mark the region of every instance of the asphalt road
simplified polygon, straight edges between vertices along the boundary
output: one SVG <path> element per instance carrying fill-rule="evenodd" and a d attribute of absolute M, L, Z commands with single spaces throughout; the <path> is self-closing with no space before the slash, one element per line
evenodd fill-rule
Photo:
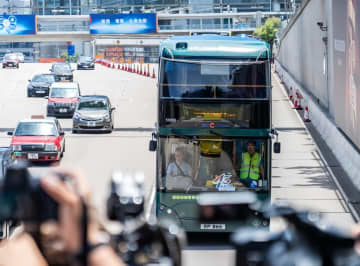
<path fill-rule="evenodd" d="M 92 188 L 94 201 L 100 212 L 104 214 L 105 201 L 108 194 L 108 187 L 111 174 L 115 171 L 120 171 L 126 174 L 133 175 L 137 172 L 142 172 L 145 177 L 146 194 L 150 197 L 154 182 L 155 164 L 155 154 L 148 151 L 148 145 L 151 135 L 150 129 L 154 127 L 156 119 L 156 80 L 121 71 L 100 67 L 94 71 L 90 70 L 74 71 L 74 80 L 79 82 L 82 95 L 101 94 L 109 96 L 110 100 L 115 107 L 115 131 L 111 134 L 71 134 L 71 130 L 66 132 L 66 152 L 59 166 L 80 168 L 85 174 Z M 0 69 L 0 76 L 2 87 L 0 94 L 0 128 L 4 130 L 0 134 L 0 146 L 8 146 L 10 139 L 4 131 L 8 128 L 14 128 L 19 120 L 28 118 L 32 115 L 46 115 L 47 100 L 42 98 L 27 98 L 26 93 L 27 80 L 32 78 L 33 74 L 49 72 L 50 64 L 22 64 L 19 69 Z M 47 164 L 38 167 L 33 167 L 32 171 L 37 174 L 44 174 L 48 169 Z M 73 119 L 60 119 L 62 126 L 67 129 L 71 129 Z"/>
<path fill-rule="evenodd" d="M 115 131 L 111 134 L 82 134 L 72 135 L 70 131 L 66 131 L 66 154 L 59 165 L 80 168 L 86 175 L 93 191 L 94 202 L 103 218 L 105 202 L 108 192 L 109 179 L 113 171 L 120 171 L 124 173 L 133 175 L 137 172 L 143 172 L 145 176 L 145 184 L 147 196 L 148 210 L 152 203 L 151 198 L 155 174 L 155 154 L 148 151 L 148 143 L 151 137 L 150 129 L 154 127 L 156 119 L 157 96 L 156 89 L 156 80 L 125 72 L 100 66 L 94 71 L 74 71 L 74 77 L 80 84 L 82 95 L 95 94 L 104 94 L 109 96 L 112 103 L 116 107 L 115 120 Z M 327 170 L 327 164 L 321 160 L 317 147 L 296 112 L 292 110 L 289 102 L 277 79 L 273 77 L 273 124 L 279 131 L 279 137 L 282 144 L 282 154 L 274 155 L 273 166 L 273 178 L 272 201 L 288 201 L 299 208 L 309 208 L 322 213 L 333 223 L 347 230 L 353 222 L 352 218 L 340 194 Z M 0 79 L 2 83 L 0 91 L 0 146 L 9 146 L 10 139 L 6 134 L 5 130 L 15 127 L 19 120 L 35 115 L 46 114 L 46 100 L 41 98 L 26 98 L 26 91 L 27 80 L 37 73 L 48 73 L 49 64 L 22 64 L 19 69 L 0 69 Z M 222 248 L 211 250 L 205 246 L 201 249 L 188 249 L 183 252 L 184 265 L 191 266 L 234 265 L 234 251 Z M 271 223 L 271 230 L 280 230 L 284 226 L 282 222 L 274 219 Z M 40 166 L 31 168 L 35 174 L 43 174 L 48 170 L 48 166 Z M 61 124 L 66 128 L 71 129 L 71 119 L 61 119 Z"/>

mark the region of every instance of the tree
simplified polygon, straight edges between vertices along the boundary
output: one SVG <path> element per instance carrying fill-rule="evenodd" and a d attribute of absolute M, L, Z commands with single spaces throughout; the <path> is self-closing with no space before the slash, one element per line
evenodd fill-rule
<path fill-rule="evenodd" d="M 273 43 L 276 37 L 276 34 L 278 30 L 281 26 L 281 22 L 280 18 L 275 17 L 271 17 L 267 19 L 264 25 L 259 27 L 254 31 L 254 35 L 260 39 L 270 44 L 270 49 L 272 50 Z"/>
<path fill-rule="evenodd" d="M 280 18 L 275 17 L 271 17 L 267 19 L 264 25 L 259 27 L 254 31 L 254 35 L 261 39 L 262 40 L 267 42 L 270 44 L 272 44 L 276 36 L 276 32 L 277 32 L 281 25 L 281 21 Z"/>
<path fill-rule="evenodd" d="M 76 56 L 69 56 L 67 52 L 68 51 L 64 51 L 61 55 L 60 57 L 65 59 L 66 62 L 77 62 L 80 56 L 79 55 L 79 54 L 74 55 Z"/>

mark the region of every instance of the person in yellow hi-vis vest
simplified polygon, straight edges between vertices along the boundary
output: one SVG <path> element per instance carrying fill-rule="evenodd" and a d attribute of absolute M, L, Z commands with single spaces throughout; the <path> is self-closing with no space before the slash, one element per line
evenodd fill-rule
<path fill-rule="evenodd" d="M 242 152 L 240 171 L 240 181 L 249 187 L 256 187 L 260 184 L 258 184 L 260 178 L 265 176 L 264 175 L 264 170 L 262 156 L 257 152 L 256 151 L 256 142 L 254 141 L 249 140 L 247 144 L 247 152 L 243 153 Z"/>

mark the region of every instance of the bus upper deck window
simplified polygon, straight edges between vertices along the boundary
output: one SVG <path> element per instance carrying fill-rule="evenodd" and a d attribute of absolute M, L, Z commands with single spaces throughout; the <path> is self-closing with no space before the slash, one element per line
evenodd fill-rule
<path fill-rule="evenodd" d="M 184 50 L 187 49 L 188 45 L 186 42 L 178 42 L 180 43 L 176 43 L 176 49 L 180 49 Z"/>

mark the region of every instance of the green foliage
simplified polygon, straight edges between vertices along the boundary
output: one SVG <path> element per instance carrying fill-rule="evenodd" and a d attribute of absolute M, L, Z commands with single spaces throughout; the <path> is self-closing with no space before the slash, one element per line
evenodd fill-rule
<path fill-rule="evenodd" d="M 66 51 L 62 53 L 60 57 L 65 59 L 67 63 L 68 62 L 77 62 L 80 56 L 78 55 L 80 54 L 75 54 L 75 56 L 68 56 L 67 52 Z"/>
<path fill-rule="evenodd" d="M 270 44 L 272 44 L 276 36 L 276 32 L 277 32 L 281 25 L 281 21 L 280 18 L 275 17 L 271 17 L 267 19 L 264 25 L 259 27 L 254 31 L 254 35 L 258 37 L 260 39 L 269 43 Z"/>

